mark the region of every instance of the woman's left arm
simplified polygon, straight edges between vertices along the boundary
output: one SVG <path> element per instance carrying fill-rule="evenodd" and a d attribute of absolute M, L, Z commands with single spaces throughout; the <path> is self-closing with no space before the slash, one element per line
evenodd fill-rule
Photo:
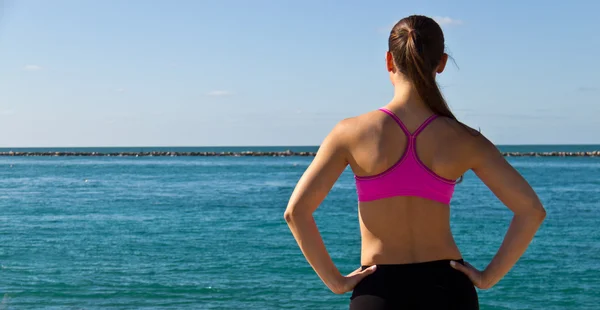
<path fill-rule="evenodd" d="M 330 290 L 337 294 L 341 294 L 351 290 L 365 276 L 373 272 L 375 268 L 370 268 L 363 271 L 359 269 L 347 276 L 343 276 L 336 267 L 327 251 L 314 219 L 313 213 L 323 201 L 348 164 L 348 159 L 347 119 L 337 124 L 321 145 L 314 159 L 297 184 L 292 194 L 284 215 L 286 221 L 304 256 L 320 278 Z"/>

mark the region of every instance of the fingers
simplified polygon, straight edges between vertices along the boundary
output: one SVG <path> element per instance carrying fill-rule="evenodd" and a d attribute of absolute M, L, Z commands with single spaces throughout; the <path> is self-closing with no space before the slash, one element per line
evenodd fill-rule
<path fill-rule="evenodd" d="M 464 260 L 464 264 L 468 267 L 473 269 L 477 269 L 469 263 L 465 261 Z"/>
<path fill-rule="evenodd" d="M 376 268 L 376 266 L 372 266 L 363 270 L 362 267 L 360 267 L 355 270 L 347 275 L 346 277 L 353 277 L 357 276 L 361 279 L 365 276 L 374 272 Z"/>
<path fill-rule="evenodd" d="M 359 274 L 363 271 L 362 268 L 363 267 L 358 267 L 358 268 L 347 275 L 349 278 L 349 276 L 353 276 Z"/>
<path fill-rule="evenodd" d="M 377 267 L 374 265 L 361 271 L 353 277 L 356 281 L 356 283 L 360 282 L 362 279 L 366 277 L 375 272 Z"/>
<path fill-rule="evenodd" d="M 367 268 L 363 270 L 360 269 L 356 271 L 349 275 L 349 277 L 354 277 L 358 279 L 359 281 L 365 277 L 375 272 L 376 270 L 376 266 L 374 265 L 372 266 Z"/>
<path fill-rule="evenodd" d="M 364 278 L 369 275 L 375 272 L 376 268 L 376 266 L 375 265 L 370 267 L 363 270 L 362 271 L 362 267 L 360 267 L 345 277 L 346 281 L 343 291 L 345 292 L 353 290 L 356 285 Z"/>
<path fill-rule="evenodd" d="M 469 268 L 461 264 L 454 261 L 451 261 L 450 264 L 453 268 L 458 270 L 464 273 L 468 276 L 471 276 Z M 467 263 L 465 262 L 465 264 L 469 264 Z"/>
<path fill-rule="evenodd" d="M 376 271 L 377 267 L 378 266 L 374 265 L 370 267 L 365 269 L 364 270 L 359 273 L 363 275 L 367 275 L 371 274 Z"/>
<path fill-rule="evenodd" d="M 461 264 L 454 261 L 451 261 L 450 263 L 452 267 L 464 273 L 472 281 L 474 285 L 480 288 L 481 282 L 481 276 L 479 271 L 470 264 L 468 262 L 464 262 L 464 265 Z"/>

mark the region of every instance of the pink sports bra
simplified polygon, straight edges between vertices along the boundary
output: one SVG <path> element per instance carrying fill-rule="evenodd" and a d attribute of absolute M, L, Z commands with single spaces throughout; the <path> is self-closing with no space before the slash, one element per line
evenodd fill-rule
<path fill-rule="evenodd" d="M 386 113 L 394 119 L 408 138 L 406 149 L 404 153 L 398 161 L 391 167 L 382 173 L 372 176 L 361 177 L 355 176 L 358 198 L 359 201 L 364 202 L 398 196 L 414 196 L 432 200 L 445 204 L 449 204 L 453 194 L 456 181 L 446 179 L 436 174 L 421 162 L 416 153 L 416 138 L 421 131 L 438 116 L 434 114 L 421 124 L 415 132 L 411 134 L 406 127 L 396 115 L 391 111 L 382 107 L 379 110 Z"/>

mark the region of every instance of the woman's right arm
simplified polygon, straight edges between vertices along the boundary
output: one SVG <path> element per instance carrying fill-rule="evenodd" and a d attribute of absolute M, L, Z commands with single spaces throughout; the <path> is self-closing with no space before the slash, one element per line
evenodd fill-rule
<path fill-rule="evenodd" d="M 471 169 L 495 195 L 498 199 L 508 207 L 514 214 L 506 235 L 497 253 L 484 271 L 480 272 L 468 264 L 464 266 L 459 264 L 452 264 L 455 268 L 465 272 L 480 289 L 487 289 L 492 287 L 504 277 L 524 253 L 544 219 L 546 213 L 537 195 L 525 179 L 506 161 L 504 157 L 494 145 L 482 135 L 475 137 L 477 144 L 472 150 Z"/>

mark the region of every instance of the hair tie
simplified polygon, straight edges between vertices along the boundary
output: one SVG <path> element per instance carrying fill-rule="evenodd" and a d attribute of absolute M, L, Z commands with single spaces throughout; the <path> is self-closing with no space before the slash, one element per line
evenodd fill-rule
<path fill-rule="evenodd" d="M 415 30 L 413 29 L 407 29 L 408 35 L 410 38 L 414 40 L 415 38 L 414 39 L 414 34 Z"/>

